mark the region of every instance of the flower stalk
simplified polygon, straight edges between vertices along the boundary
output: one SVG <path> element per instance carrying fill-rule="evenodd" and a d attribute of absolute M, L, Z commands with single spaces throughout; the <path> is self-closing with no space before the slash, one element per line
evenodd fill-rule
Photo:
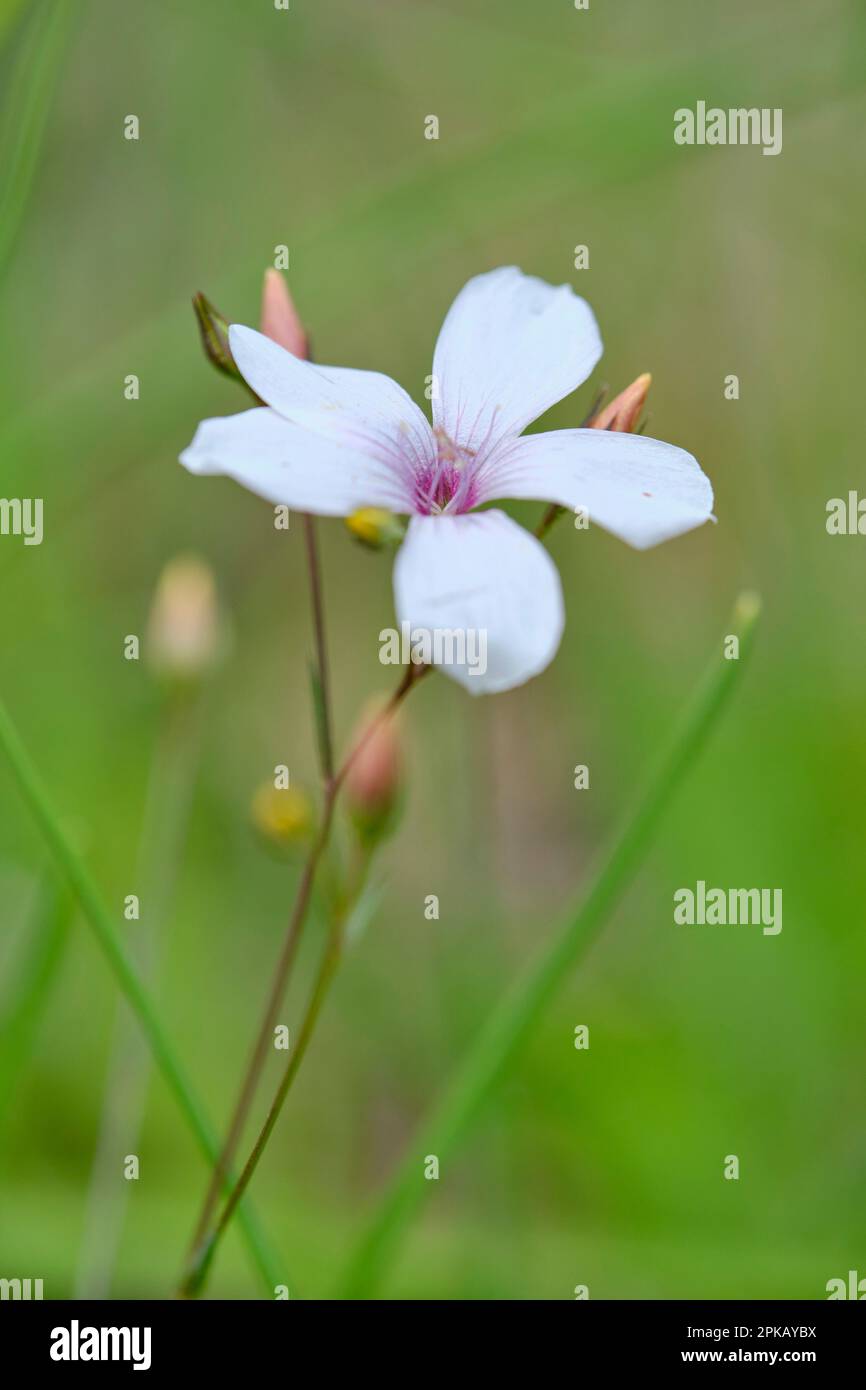
<path fill-rule="evenodd" d="M 192 1238 L 186 1266 L 191 1267 L 204 1240 L 256 1094 L 278 1016 L 296 958 L 320 861 L 328 844 L 337 789 L 334 783 L 332 720 L 321 571 L 314 518 L 304 512 L 303 522 L 314 632 L 315 658 L 311 670 L 312 686 L 324 792 L 324 804 L 318 833 L 311 845 L 268 993 L 253 1050 L 236 1100 L 228 1131 L 210 1180 Z M 262 300 L 262 329 L 273 339 L 300 357 L 308 353 L 308 343 L 282 276 L 269 270 L 265 275 Z M 206 353 L 215 366 L 246 385 L 235 364 L 228 338 L 228 325 L 201 294 L 194 299 Z M 201 305 L 207 306 L 206 324 Z"/>
<path fill-rule="evenodd" d="M 306 1052 L 326 996 L 342 955 L 345 927 L 351 905 L 361 891 L 370 857 L 368 852 L 362 854 L 362 865 L 354 890 L 343 897 L 333 913 L 328 939 L 299 1036 L 254 1147 L 213 1231 L 200 1218 L 179 1291 L 182 1297 L 197 1297 L 203 1289 L 219 1240 L 227 1227 L 253 1175 L 275 1125 L 297 1071 Z M 328 842 L 335 804 L 340 791 L 353 769 L 392 718 L 411 689 L 433 668 L 410 665 L 390 698 L 367 724 L 337 772 L 327 785 L 320 829 L 308 856 L 293 913 L 289 935 L 294 953 L 299 939 L 317 869 Z M 274 988 L 271 995 L 268 1027 L 261 1030 L 259 1044 L 268 1048 L 279 999 Z M 239 1141 L 243 1122 L 233 1126 L 224 1149 L 233 1153 Z M 220 1190 L 224 1185 L 224 1173 L 217 1182 L 218 1164 L 212 1185 L 215 1191 L 208 1215 L 212 1214 Z M 243 1115 L 245 1121 L 252 1095 L 244 1091 Z M 279 973 L 274 986 L 279 985 Z"/>
<path fill-rule="evenodd" d="M 266 1118 L 240 1176 L 229 1194 L 219 1219 L 212 1233 L 201 1241 L 194 1253 L 180 1292 L 182 1297 L 193 1298 L 201 1294 L 221 1238 L 231 1221 L 260 1161 L 307 1050 L 342 957 L 349 913 L 362 888 L 371 857 L 367 853 L 353 893 L 343 897 L 332 916 L 325 946 L 315 978 L 310 998 L 298 1035 Z"/>

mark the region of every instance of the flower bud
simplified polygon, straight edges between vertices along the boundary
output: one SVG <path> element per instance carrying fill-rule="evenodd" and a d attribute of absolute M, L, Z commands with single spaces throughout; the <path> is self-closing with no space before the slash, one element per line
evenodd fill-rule
<path fill-rule="evenodd" d="M 610 430 L 617 432 L 634 432 L 645 404 L 652 379 L 651 374 L 644 372 L 591 420 L 590 428 Z"/>
<path fill-rule="evenodd" d="M 208 358 L 216 368 L 233 379 L 243 381 L 230 349 L 228 333 L 229 324 L 203 293 L 197 293 L 193 298 L 193 305 L 197 318 L 204 350 Z"/>
<path fill-rule="evenodd" d="M 150 666 L 159 675 L 184 684 L 199 679 L 216 665 L 224 647 L 224 634 L 217 600 L 214 576 L 209 566 L 196 556 L 181 556 L 166 564 L 158 580 L 148 620 L 146 654 Z"/>
<path fill-rule="evenodd" d="M 285 280 L 279 271 L 272 267 L 265 270 L 262 295 L 260 331 L 300 359 L 309 359 L 309 343 Z"/>
<path fill-rule="evenodd" d="M 358 750 L 352 759 L 345 779 L 345 795 L 348 812 L 362 839 L 374 844 L 392 829 L 402 787 L 402 761 L 398 717 L 394 714 L 383 716 L 384 701 L 370 703 L 363 713 L 355 732 L 355 739 L 351 746 Z"/>
<path fill-rule="evenodd" d="M 390 545 L 396 545 L 403 541 L 405 533 L 405 526 L 399 518 L 387 510 L 375 507 L 368 507 L 357 510 L 345 519 L 345 525 L 356 540 L 368 548 L 378 550 Z"/>
<path fill-rule="evenodd" d="M 311 836 L 315 821 L 312 801 L 305 789 L 291 786 L 283 789 L 276 788 L 272 782 L 265 782 L 255 792 L 251 807 L 252 821 L 258 833 L 269 846 L 284 852 L 305 844 Z"/>

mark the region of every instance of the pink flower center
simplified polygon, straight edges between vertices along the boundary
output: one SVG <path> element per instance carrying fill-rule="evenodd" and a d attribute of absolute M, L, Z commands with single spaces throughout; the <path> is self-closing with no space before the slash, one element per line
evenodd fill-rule
<path fill-rule="evenodd" d="M 441 427 L 437 426 L 433 430 L 437 447 L 436 458 L 434 462 L 421 468 L 416 475 L 415 488 L 416 508 L 421 514 L 428 515 L 447 511 L 453 514 L 469 511 L 474 506 L 473 467 L 475 451 L 464 448 L 454 443 Z"/>

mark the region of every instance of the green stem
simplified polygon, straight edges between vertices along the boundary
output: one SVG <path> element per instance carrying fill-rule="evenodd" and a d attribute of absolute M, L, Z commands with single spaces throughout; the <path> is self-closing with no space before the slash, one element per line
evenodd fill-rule
<path fill-rule="evenodd" d="M 268 996 L 253 1052 L 234 1110 L 227 1135 L 218 1152 L 186 1261 L 182 1288 L 193 1287 L 201 1251 L 207 1244 L 206 1238 L 220 1195 L 232 1182 L 230 1171 L 268 1054 L 283 997 L 300 942 L 320 861 L 326 849 L 330 833 L 336 789 L 332 782 L 328 789 L 320 827 L 305 864 L 288 928 Z"/>
<path fill-rule="evenodd" d="M 237 1149 L 266 1064 L 273 1029 L 292 974 L 321 855 L 327 847 L 337 786 L 334 781 L 332 720 L 322 584 L 315 520 L 310 514 L 303 514 L 303 519 L 316 653 L 316 658 L 311 668 L 315 716 L 324 791 L 321 829 L 306 864 L 269 989 L 252 1053 L 238 1093 L 229 1127 L 210 1177 L 190 1246 L 186 1267 L 194 1273 L 197 1252 L 203 1244 Z M 224 370 L 236 370 L 227 339 L 214 350 L 209 339 L 216 312 L 200 294 L 193 300 L 203 328 L 203 340 L 210 359 Z M 255 400 L 261 404 L 260 398 L 245 384 Z"/>
<path fill-rule="evenodd" d="M 307 1050 L 340 962 L 345 944 L 347 924 L 353 907 L 357 905 L 366 884 L 373 853 L 372 846 L 359 851 L 350 886 L 334 909 L 326 943 L 314 982 L 312 992 L 297 1040 L 264 1123 L 241 1175 L 231 1192 L 213 1233 L 201 1240 L 180 1290 L 182 1296 L 195 1297 L 202 1291 L 218 1245 L 234 1214 L 258 1165 Z"/>
<path fill-rule="evenodd" d="M 423 1180 L 421 1157 L 434 1152 L 441 1163 L 454 1152 L 511 1061 L 520 1052 L 549 1002 L 596 935 L 631 879 L 670 800 L 704 744 L 738 678 L 752 639 L 761 604 L 755 595 L 742 595 L 735 606 L 730 632 L 740 636 L 740 660 L 727 660 L 716 654 L 643 795 L 579 907 L 544 954 L 497 1006 L 445 1093 L 404 1158 L 351 1259 L 342 1289 L 343 1297 L 370 1298 L 383 1277 L 414 1212 L 431 1186 Z"/>
<path fill-rule="evenodd" d="M 316 652 L 316 660 L 313 669 L 313 677 L 315 712 L 323 781 L 327 789 L 334 776 L 333 755 L 333 718 L 331 705 L 329 671 L 326 642 L 323 594 L 315 518 L 305 512 L 303 519 Z"/>
<path fill-rule="evenodd" d="M 264 1123 L 240 1177 L 232 1189 L 222 1213 L 211 1235 L 206 1237 L 195 1252 L 180 1292 L 183 1297 L 196 1297 L 201 1293 L 219 1243 L 241 1202 L 261 1158 L 307 1049 L 340 961 L 343 942 L 343 922 L 341 918 L 330 932 L 317 974 L 309 1004 L 295 1045 Z"/>
<path fill-rule="evenodd" d="M 389 702 L 367 728 L 336 773 L 327 772 L 323 809 L 319 829 L 307 856 L 280 957 L 273 978 L 254 1049 L 219 1157 L 212 1173 L 202 1209 L 198 1218 L 180 1286 L 192 1295 L 200 1288 L 206 1266 L 205 1260 L 212 1238 L 209 1233 L 219 1196 L 227 1185 L 227 1168 L 232 1162 L 240 1141 L 270 1046 L 274 1028 L 298 948 L 319 866 L 328 846 L 337 796 L 355 759 L 383 720 L 389 719 L 411 688 L 431 667 L 421 668 L 409 665 Z"/>
<path fill-rule="evenodd" d="M 18 785 L 53 854 L 64 873 L 123 993 L 138 1019 L 156 1062 L 209 1165 L 215 1164 L 219 1154 L 219 1146 L 191 1083 L 157 1014 L 149 994 L 136 973 L 116 931 L 114 922 L 89 871 L 64 832 L 46 789 L 4 705 L 0 700 L 0 748 L 6 754 Z M 286 1282 L 250 1210 L 239 1213 L 242 1228 L 251 1253 L 271 1297 L 276 1285 Z M 227 1187 L 232 1184 L 227 1174 Z"/>

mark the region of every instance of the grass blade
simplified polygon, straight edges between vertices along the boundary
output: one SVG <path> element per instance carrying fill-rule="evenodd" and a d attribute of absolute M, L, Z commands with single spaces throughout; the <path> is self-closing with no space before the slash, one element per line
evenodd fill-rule
<path fill-rule="evenodd" d="M 29 927 L 25 955 L 9 993 L 8 1004 L 0 1021 L 0 1131 L 3 1125 L 16 1082 L 30 1055 L 62 958 L 72 917 L 71 898 L 67 890 L 59 888 L 53 876 L 46 875 L 40 886 L 35 912 Z"/>
<path fill-rule="evenodd" d="M 66 836 L 43 783 L 5 707 L 0 700 L 0 747 L 7 757 L 19 787 L 51 851 L 71 887 L 124 996 L 138 1019 L 155 1061 L 209 1164 L 217 1163 L 219 1144 L 145 986 L 141 982 L 117 933 L 111 913 L 105 905 L 88 868 Z M 238 1211 L 242 1232 L 271 1298 L 276 1285 L 288 1282 L 248 1206 Z M 234 1185 L 229 1173 L 226 1186 Z"/>

